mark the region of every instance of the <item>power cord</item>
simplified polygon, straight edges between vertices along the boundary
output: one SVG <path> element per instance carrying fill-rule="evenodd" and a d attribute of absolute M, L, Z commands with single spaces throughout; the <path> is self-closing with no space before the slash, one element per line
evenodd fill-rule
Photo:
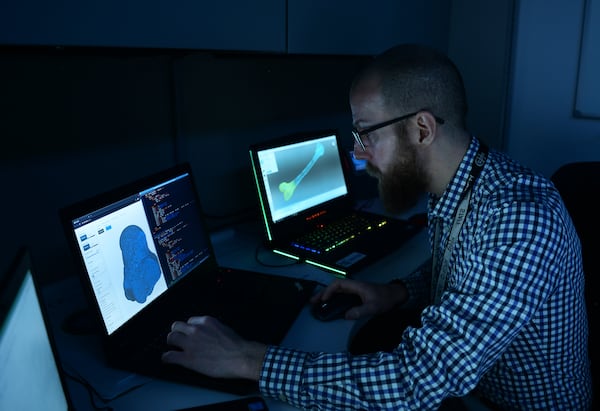
<path fill-rule="evenodd" d="M 146 384 L 146 382 L 135 385 L 111 397 L 105 397 L 95 389 L 93 385 L 77 372 L 76 370 L 72 369 L 68 370 L 66 366 L 62 368 L 66 376 L 77 383 L 83 386 L 86 390 L 89 396 L 91 404 L 95 410 L 108 411 L 113 411 L 113 408 L 107 404 L 141 387 Z M 98 404 L 99 400 L 102 404 Z"/>

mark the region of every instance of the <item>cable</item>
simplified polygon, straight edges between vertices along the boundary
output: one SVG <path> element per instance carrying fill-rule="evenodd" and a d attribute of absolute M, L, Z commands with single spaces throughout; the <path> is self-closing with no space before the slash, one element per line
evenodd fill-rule
<path fill-rule="evenodd" d="M 107 404 L 141 387 L 147 383 L 145 382 L 135 385 L 111 397 L 105 397 L 98 392 L 91 383 L 84 378 L 81 374 L 71 367 L 71 370 L 66 370 L 67 367 L 63 367 L 63 371 L 67 377 L 81 385 L 87 390 L 91 403 L 94 409 L 104 411 L 111 411 L 114 409 Z M 102 405 L 98 405 L 98 401 L 102 401 Z"/>
<path fill-rule="evenodd" d="M 299 260 L 288 263 L 280 264 L 271 264 L 261 261 L 260 257 L 259 256 L 260 251 L 264 248 L 262 244 L 258 244 L 255 250 L 255 260 L 261 265 L 267 267 L 276 268 L 283 267 L 287 267 L 299 264 L 301 261 Z"/>

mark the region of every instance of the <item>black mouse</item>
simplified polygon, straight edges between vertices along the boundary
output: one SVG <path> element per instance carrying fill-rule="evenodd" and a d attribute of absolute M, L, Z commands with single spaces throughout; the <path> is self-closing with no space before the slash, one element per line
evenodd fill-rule
<path fill-rule="evenodd" d="M 332 295 L 329 299 L 316 303 L 312 307 L 311 311 L 313 316 L 320 321 L 330 321 L 344 318 L 346 311 L 355 306 L 362 304 L 361 298 L 355 294 L 338 293 Z"/>

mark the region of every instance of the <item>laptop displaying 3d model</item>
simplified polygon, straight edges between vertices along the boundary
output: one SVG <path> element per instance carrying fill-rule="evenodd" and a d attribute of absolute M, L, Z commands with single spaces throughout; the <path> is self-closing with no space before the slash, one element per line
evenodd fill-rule
<path fill-rule="evenodd" d="M 60 212 L 66 235 L 76 261 L 89 306 L 94 308 L 109 365 L 163 378 L 238 393 L 254 392 L 257 387 L 245 381 L 212 379 L 175 366 L 161 364 L 160 356 L 166 349 L 166 336 L 174 320 L 185 320 L 194 315 L 210 315 L 218 318 L 246 338 L 272 344 L 280 343 L 302 308 L 307 302 L 316 284 L 310 281 L 229 268 L 219 266 L 203 218 L 191 167 L 185 163 L 64 208 Z"/>
<path fill-rule="evenodd" d="M 347 276 L 363 268 L 396 249 L 421 229 L 406 221 L 356 209 L 352 199 L 347 172 L 337 132 L 328 130 L 283 137 L 251 146 L 250 158 L 263 219 L 267 246 L 275 252 L 319 267 L 341 276 Z"/>

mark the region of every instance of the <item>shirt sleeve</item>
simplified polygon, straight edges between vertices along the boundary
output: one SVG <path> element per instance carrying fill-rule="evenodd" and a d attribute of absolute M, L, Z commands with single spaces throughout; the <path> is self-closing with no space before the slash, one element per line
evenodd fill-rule
<path fill-rule="evenodd" d="M 422 264 L 414 271 L 404 278 L 394 280 L 390 283 L 401 283 L 406 286 L 408 293 L 408 300 L 403 305 L 403 307 L 410 308 L 422 307 L 430 302 L 431 277 L 432 262 L 431 258 Z"/>
<path fill-rule="evenodd" d="M 337 410 L 392 409 L 406 409 L 406 402 L 401 400 L 396 389 L 401 381 L 396 375 L 394 364 L 397 356 L 393 354 L 379 353 L 375 355 L 353 356 L 346 352 L 336 353 L 308 353 L 287 348 L 271 346 L 267 349 L 259 384 L 262 395 L 276 398 L 302 409 Z"/>

